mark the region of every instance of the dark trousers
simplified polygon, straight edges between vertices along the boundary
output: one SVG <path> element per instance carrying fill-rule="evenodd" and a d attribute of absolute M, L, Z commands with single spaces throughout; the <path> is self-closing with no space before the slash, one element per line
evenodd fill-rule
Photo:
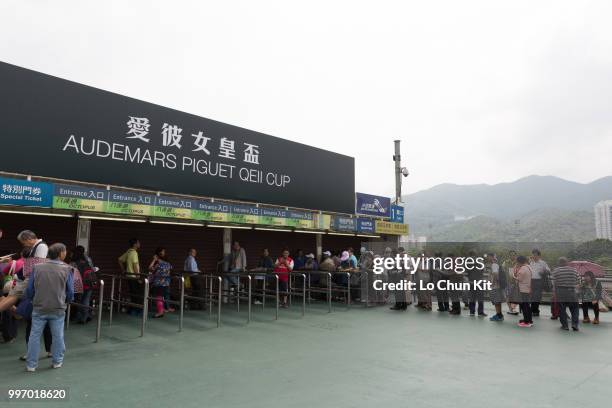
<path fill-rule="evenodd" d="M 523 321 L 526 323 L 533 323 L 531 306 L 529 302 L 530 296 L 530 294 L 526 293 L 521 293 L 521 301 L 520 305 L 521 311 L 523 314 Z"/>
<path fill-rule="evenodd" d="M 201 275 L 195 274 L 190 276 L 191 288 L 191 295 L 195 297 L 204 297 L 204 281 L 203 283 L 204 278 Z M 204 303 L 200 300 L 190 299 L 189 302 L 190 308 L 195 309 L 200 309 L 204 308 Z"/>
<path fill-rule="evenodd" d="M 7 342 L 17 337 L 17 329 L 18 321 L 12 316 L 12 312 L 9 310 L 2 312 L 1 318 L 2 320 L 2 336 L 4 341 Z"/>
<path fill-rule="evenodd" d="M 543 284 L 543 279 L 531 279 L 531 309 L 533 314 L 539 315 L 540 311 L 539 308 L 542 296 Z"/>
<path fill-rule="evenodd" d="M 559 302 L 560 309 L 559 314 L 560 322 L 563 327 L 568 327 L 568 319 L 566 307 L 570 309 L 572 326 L 573 327 L 578 329 L 579 321 L 579 308 L 577 302 Z"/>
<path fill-rule="evenodd" d="M 595 319 L 599 320 L 599 304 L 597 303 L 594 304 L 590 302 L 583 302 L 582 305 L 583 315 L 584 319 L 588 319 L 589 317 L 588 312 L 589 308 L 592 308 L 594 312 L 595 318 Z"/>
<path fill-rule="evenodd" d="M 50 328 L 48 324 L 46 324 L 44 329 L 43 332 L 44 343 L 46 352 L 51 352 L 52 336 L 52 334 Z M 32 320 L 27 318 L 26 323 L 26 336 L 25 338 L 27 346 L 27 342 L 28 343 L 32 326 Z"/>
<path fill-rule="evenodd" d="M 136 279 L 127 279 L 128 289 L 129 298 L 131 303 L 135 303 L 140 304 L 143 302 L 144 289 L 142 284 Z M 141 309 L 135 308 L 129 308 L 135 310 L 139 310 Z"/>
<path fill-rule="evenodd" d="M 478 303 L 478 314 L 484 314 L 484 294 L 482 290 L 472 288 L 469 292 L 469 309 L 471 314 L 475 313 L 476 307 L 476 303 Z M 470 284 L 473 285 L 473 282 Z"/>
<path fill-rule="evenodd" d="M 436 292 L 435 292 L 439 310 L 448 311 L 449 309 L 449 295 L 448 291 L 436 290 Z"/>

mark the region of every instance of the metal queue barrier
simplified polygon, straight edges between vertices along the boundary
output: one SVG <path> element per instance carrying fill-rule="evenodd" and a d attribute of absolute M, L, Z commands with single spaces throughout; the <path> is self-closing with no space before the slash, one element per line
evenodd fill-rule
<path fill-rule="evenodd" d="M 146 274 L 138 274 L 143 280 L 144 284 L 143 299 L 143 303 L 141 304 L 123 300 L 121 291 L 122 287 L 121 282 L 125 280 L 132 279 L 124 275 L 102 274 L 100 276 L 106 276 L 111 278 L 111 288 L 110 299 L 108 300 L 109 306 L 109 327 L 112 327 L 113 315 L 113 310 L 116 303 L 119 311 L 120 306 L 126 306 L 142 310 L 141 331 L 140 337 L 143 337 L 148 313 L 149 287 L 149 281 Z M 115 288 L 118 286 L 119 292 L 119 296 L 115 298 Z"/>
<path fill-rule="evenodd" d="M 198 296 L 185 294 L 183 289 L 182 297 L 184 303 L 185 300 L 189 301 L 190 300 L 197 301 L 203 304 L 208 303 L 209 318 L 213 317 L 212 316 L 213 302 L 215 298 L 214 294 L 217 293 L 217 327 L 220 327 L 221 321 L 222 288 L 222 277 L 218 275 L 190 272 L 182 272 L 183 280 L 183 287 L 184 289 L 184 275 L 188 275 L 192 277 L 202 278 L 206 284 L 202 286 L 203 296 Z M 215 293 L 213 282 L 218 281 L 218 289 Z"/>
<path fill-rule="evenodd" d="M 255 277 L 255 282 L 260 281 L 262 284 L 260 289 L 255 285 L 255 296 L 261 296 L 262 307 L 262 311 L 265 310 L 266 304 L 266 299 L 271 297 L 275 299 L 275 320 L 278 320 L 279 314 L 280 295 L 279 288 L 279 278 L 278 274 L 272 272 L 266 271 L 259 271 L 254 270 L 247 272 L 251 277 Z M 269 290 L 267 285 L 269 277 L 273 277 L 275 284 L 275 290 Z"/>
<path fill-rule="evenodd" d="M 328 312 L 332 312 L 332 298 L 334 293 L 339 293 L 345 295 L 346 302 L 346 306 L 350 308 L 351 302 L 351 292 L 354 288 L 354 285 L 351 285 L 351 276 L 355 275 L 359 275 L 361 279 L 359 290 L 361 299 L 365 299 L 364 306 L 369 307 L 369 288 L 368 275 L 367 271 L 359 271 L 349 272 L 337 271 L 333 272 L 321 271 L 308 271 L 294 271 L 292 278 L 290 275 L 290 291 L 295 294 L 293 282 L 295 277 L 301 275 L 306 275 L 307 285 L 308 303 L 310 304 L 312 298 L 311 294 L 316 293 L 325 294 L 328 305 Z M 327 286 L 312 286 L 311 274 L 324 275 L 327 277 Z M 337 285 L 333 284 L 333 276 L 344 275 L 347 277 L 347 286 Z M 365 294 L 363 288 L 365 285 Z"/>
<path fill-rule="evenodd" d="M 185 280 L 182 275 L 172 274 L 170 279 L 178 279 L 179 283 L 179 301 L 171 300 L 170 297 L 167 299 L 163 299 L 163 302 L 168 304 L 177 305 L 179 308 L 179 327 L 178 331 L 181 332 L 183 328 L 184 306 L 184 301 L 185 295 L 184 290 L 185 283 L 184 285 Z M 157 301 L 157 296 L 151 296 L 150 297 L 150 293 L 146 293 L 149 295 L 147 298 L 148 301 Z"/>
<path fill-rule="evenodd" d="M 280 295 L 288 295 L 290 305 L 294 296 L 302 297 L 302 317 L 306 313 L 306 302 L 311 303 L 311 294 L 316 293 L 325 294 L 328 307 L 328 313 L 332 313 L 332 299 L 334 293 L 340 293 L 345 295 L 347 308 L 351 306 L 351 274 L 358 274 L 365 278 L 365 306 L 368 307 L 368 276 L 366 271 L 346 272 L 306 271 L 295 271 L 289 272 L 289 283 L 287 292 L 279 292 L 279 275 L 273 272 L 263 271 L 248 271 L 243 273 L 224 274 L 220 275 L 199 273 L 197 276 L 204 279 L 203 296 L 190 295 L 185 293 L 185 281 L 184 274 L 196 275 L 191 272 L 182 272 L 178 274 L 173 274 L 171 278 L 179 280 L 179 300 L 167 300 L 167 302 L 179 306 L 179 332 L 183 330 L 185 300 L 193 300 L 208 304 L 209 318 L 212 318 L 213 303 L 216 302 L 217 316 L 217 328 L 221 323 L 221 309 L 225 297 L 236 301 L 236 309 L 240 311 L 241 301 L 247 301 L 248 308 L 247 323 L 252 320 L 252 310 L 253 296 L 261 296 L 262 310 L 266 308 L 266 300 L 272 298 L 275 302 L 275 321 L 279 318 Z M 100 273 L 99 276 L 110 278 L 111 282 L 110 293 L 107 300 L 104 295 L 105 283 L 101 278 L 99 282 L 98 298 L 96 307 L 89 306 L 88 309 L 97 311 L 96 337 L 94 341 L 98 342 L 100 337 L 103 305 L 107 303 L 109 311 L 109 327 L 112 327 L 114 310 L 116 305 L 118 313 L 122 306 L 142 310 L 142 317 L 140 327 L 140 337 L 143 337 L 148 317 L 149 301 L 156 300 L 156 296 L 150 296 L 149 274 L 139 274 L 139 278 L 143 283 L 142 303 L 136 303 L 133 299 L 125 300 L 122 292 L 123 282 L 133 278 L 129 278 L 125 275 Z M 328 284 L 324 286 L 311 285 L 311 274 L 326 275 Z M 235 286 L 235 291 L 231 291 L 230 285 L 224 290 L 223 280 L 225 276 L 237 277 L 238 282 Z M 333 284 L 333 277 L 338 274 L 347 275 L 347 286 Z M 66 329 L 69 329 L 69 319 L 72 307 L 87 307 L 73 302 L 68 305 L 68 321 Z M 274 282 L 274 289 L 268 289 L 268 283 L 271 277 Z M 302 282 L 301 288 L 296 283 L 296 278 L 301 278 Z M 257 282 L 261 282 L 261 287 L 253 283 L 253 279 Z M 247 284 L 245 288 L 241 285 L 244 280 Z M 359 288 L 362 293 L 364 288 Z"/>
<path fill-rule="evenodd" d="M 103 307 L 102 307 L 104 300 L 104 280 L 100 279 L 98 282 L 99 289 L 96 307 L 89 306 L 85 306 L 79 303 L 75 302 L 69 302 L 67 307 L 66 324 L 66 330 L 68 330 L 70 325 L 71 312 L 72 306 L 85 309 L 90 310 L 96 312 L 96 327 L 95 338 L 94 342 L 98 342 L 100 338 L 101 332 L 101 326 Z"/>

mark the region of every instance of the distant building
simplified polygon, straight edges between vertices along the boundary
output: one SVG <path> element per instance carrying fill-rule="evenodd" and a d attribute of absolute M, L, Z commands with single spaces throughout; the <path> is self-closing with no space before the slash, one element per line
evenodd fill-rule
<path fill-rule="evenodd" d="M 602 238 L 612 240 L 612 200 L 608 200 L 597 203 L 594 207 L 595 216 L 596 234 L 597 238 Z"/>
<path fill-rule="evenodd" d="M 466 221 L 476 217 L 475 215 L 466 216 L 464 215 L 454 215 L 454 220 L 455 222 Z"/>

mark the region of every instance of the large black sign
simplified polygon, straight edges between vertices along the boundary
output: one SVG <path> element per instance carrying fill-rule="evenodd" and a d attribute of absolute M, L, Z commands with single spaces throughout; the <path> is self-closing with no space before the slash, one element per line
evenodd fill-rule
<path fill-rule="evenodd" d="M 0 170 L 17 173 L 148 189 L 159 191 L 232 199 L 311 209 L 348 213 L 354 213 L 354 159 L 349 157 L 204 118 L 68 81 L 0 62 L 0 133 L 4 151 Z"/>

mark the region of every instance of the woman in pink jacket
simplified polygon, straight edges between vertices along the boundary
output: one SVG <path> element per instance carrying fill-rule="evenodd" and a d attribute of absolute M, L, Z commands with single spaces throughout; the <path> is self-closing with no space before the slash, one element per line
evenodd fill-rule
<path fill-rule="evenodd" d="M 518 323 L 519 327 L 532 327 L 533 325 L 531 305 L 530 306 L 531 296 L 531 286 L 532 272 L 527 259 L 525 256 L 518 256 L 516 260 L 516 265 L 513 271 L 513 276 L 516 280 L 518 284 L 520 299 L 520 307 L 523 314 L 523 319 Z"/>

